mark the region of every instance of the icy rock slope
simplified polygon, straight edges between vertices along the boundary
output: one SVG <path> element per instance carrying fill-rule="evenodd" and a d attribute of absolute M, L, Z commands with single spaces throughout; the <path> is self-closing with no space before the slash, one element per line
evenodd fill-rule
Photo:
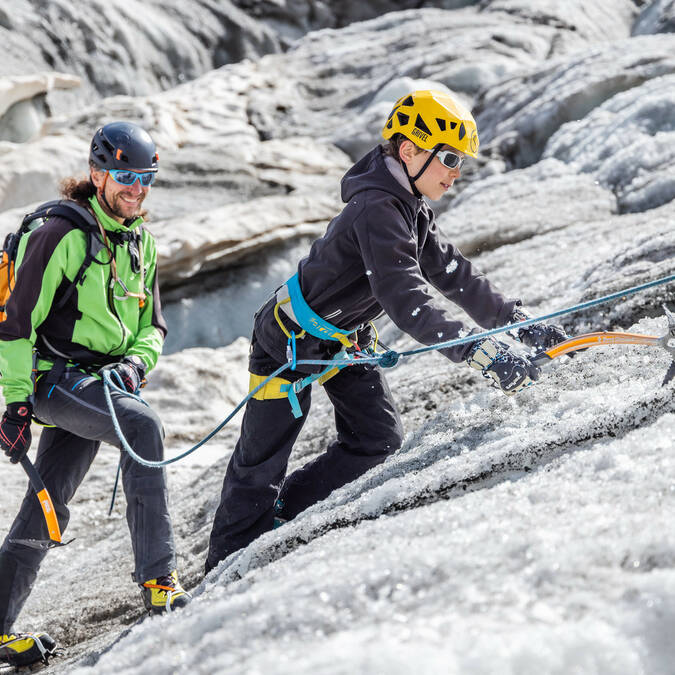
<path fill-rule="evenodd" d="M 423 406 L 419 388 L 432 387 L 437 393 L 432 416 L 411 431 L 401 451 L 382 465 L 283 527 L 264 536 L 226 562 L 196 589 L 194 603 L 179 616 L 144 622 L 105 655 L 76 672 L 264 672 L 408 672 L 414 663 L 422 672 L 545 673 L 667 673 L 674 653 L 665 626 L 675 614 L 675 542 L 670 524 L 675 513 L 673 443 L 675 421 L 671 389 L 659 389 L 667 360 L 634 347 L 582 355 L 575 362 L 556 364 L 537 388 L 513 400 L 502 397 L 466 373 L 442 372 L 440 358 L 424 357 L 391 373 L 402 408 Z M 191 510 L 201 515 L 199 496 L 221 476 L 206 475 L 179 491 L 177 519 Z M 310 438 L 300 445 L 300 454 L 326 437 L 327 405 L 319 405 L 308 424 Z M 191 555 L 204 555 L 197 544 L 208 530 L 208 518 L 192 517 Z M 658 333 L 665 325 L 660 319 L 645 319 L 633 329 Z M 88 551 L 81 563 L 92 565 Z"/>

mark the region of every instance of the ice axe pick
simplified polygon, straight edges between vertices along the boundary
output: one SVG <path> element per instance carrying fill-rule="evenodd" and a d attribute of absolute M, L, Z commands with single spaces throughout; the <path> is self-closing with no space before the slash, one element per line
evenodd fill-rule
<path fill-rule="evenodd" d="M 621 332 L 596 332 L 584 334 L 566 340 L 545 351 L 538 353 L 531 361 L 537 365 L 542 365 L 549 362 L 553 359 L 572 352 L 594 346 L 613 344 L 639 344 L 657 346 L 666 350 L 671 357 L 671 362 L 662 384 L 664 387 L 675 375 L 675 314 L 671 312 L 664 306 L 665 313 L 668 320 L 668 329 L 663 337 Z"/>

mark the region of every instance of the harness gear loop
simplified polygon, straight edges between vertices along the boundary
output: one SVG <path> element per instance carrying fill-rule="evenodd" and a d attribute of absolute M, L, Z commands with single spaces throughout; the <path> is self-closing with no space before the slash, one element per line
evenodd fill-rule
<path fill-rule="evenodd" d="M 369 321 L 369 324 L 372 328 L 375 335 L 375 340 L 373 345 L 372 348 L 373 353 L 375 353 L 377 349 L 379 342 L 379 334 L 375 325 L 373 321 Z"/>
<path fill-rule="evenodd" d="M 291 302 L 290 296 L 285 299 L 277 302 L 274 309 L 274 316 L 282 331 L 286 336 L 286 337 L 290 339 L 291 335 L 290 333 L 283 323 L 279 315 L 279 308 L 280 306 Z M 302 332 L 296 336 L 296 339 L 301 339 L 305 336 L 306 332 L 304 329 Z"/>

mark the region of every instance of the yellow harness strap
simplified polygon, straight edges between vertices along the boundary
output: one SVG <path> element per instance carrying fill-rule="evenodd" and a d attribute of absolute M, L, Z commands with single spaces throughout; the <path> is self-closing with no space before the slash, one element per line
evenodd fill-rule
<path fill-rule="evenodd" d="M 252 397 L 258 400 L 275 399 L 288 398 L 288 392 L 280 389 L 282 385 L 290 385 L 290 381 L 280 377 L 276 377 L 269 381 L 259 390 Z M 250 373 L 249 386 L 249 392 L 251 392 L 267 378 L 267 376 Z"/>
<path fill-rule="evenodd" d="M 346 336 L 342 334 L 338 333 L 336 333 L 331 337 L 337 338 L 343 346 L 347 348 L 351 348 L 354 347 L 354 343 Z"/>
<path fill-rule="evenodd" d="M 288 397 L 288 389 L 285 391 L 280 390 L 282 385 L 291 385 L 290 381 L 280 377 L 276 377 L 269 381 L 259 390 L 252 397 L 258 400 L 280 399 Z M 251 392 L 267 378 L 267 376 L 249 373 L 249 392 Z M 318 378 L 317 382 L 322 385 L 340 372 L 340 368 L 335 367 Z"/>
<path fill-rule="evenodd" d="M 336 367 L 320 376 L 317 381 L 319 385 L 324 385 L 326 381 L 327 381 L 336 375 L 340 372 L 340 368 Z"/>

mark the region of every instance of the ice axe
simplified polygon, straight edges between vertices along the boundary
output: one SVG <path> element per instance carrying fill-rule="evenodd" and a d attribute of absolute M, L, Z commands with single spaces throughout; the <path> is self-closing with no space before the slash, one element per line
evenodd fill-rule
<path fill-rule="evenodd" d="M 638 344 L 658 346 L 666 350 L 672 358 L 671 362 L 662 384 L 664 387 L 675 375 L 675 314 L 671 312 L 664 306 L 665 313 L 668 320 L 668 329 L 663 337 L 621 332 L 596 332 L 584 334 L 566 340 L 545 351 L 538 353 L 531 361 L 537 365 L 542 365 L 559 356 L 590 347 L 611 344 Z"/>
<path fill-rule="evenodd" d="M 44 550 L 56 547 L 64 546 L 72 542 L 73 539 L 67 542 L 62 542 L 62 537 L 54 506 L 49 493 L 38 471 L 28 457 L 26 455 L 19 461 L 28 476 L 31 486 L 35 492 L 43 512 L 49 535 L 49 540 L 26 539 L 11 539 L 10 542 Z"/>

